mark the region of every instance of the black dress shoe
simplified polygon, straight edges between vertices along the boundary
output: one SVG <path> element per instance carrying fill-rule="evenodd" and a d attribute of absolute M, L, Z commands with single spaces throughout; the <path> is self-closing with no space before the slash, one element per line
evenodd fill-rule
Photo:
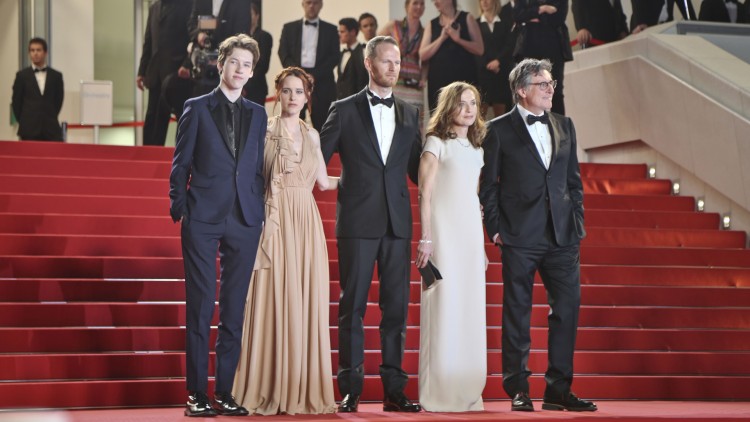
<path fill-rule="evenodd" d="M 383 410 L 387 412 L 410 412 L 415 413 L 421 411 L 421 407 L 418 403 L 413 403 L 403 394 L 397 394 L 395 395 L 387 395 L 384 400 L 383 405 Z"/>
<path fill-rule="evenodd" d="M 545 397 L 542 405 L 542 409 L 547 410 L 561 411 L 565 410 L 578 412 L 585 411 L 594 411 L 598 410 L 597 405 L 590 401 L 579 399 L 575 394 L 571 392 L 561 399 L 557 400 L 551 399 Z"/>
<path fill-rule="evenodd" d="M 205 392 L 190 392 L 184 414 L 189 417 L 214 417 L 218 414 L 213 409 Z"/>
<path fill-rule="evenodd" d="M 249 411 L 237 403 L 232 395 L 228 393 L 217 392 L 215 395 L 214 404 L 213 406 L 218 414 L 226 416 L 245 416 L 249 415 Z"/>
<path fill-rule="evenodd" d="M 533 404 L 527 392 L 518 392 L 513 398 L 511 404 L 511 411 L 534 411 Z"/>
<path fill-rule="evenodd" d="M 360 400 L 360 394 L 347 394 L 341 402 L 338 408 L 338 412 L 347 413 L 357 412 L 359 400 Z"/>

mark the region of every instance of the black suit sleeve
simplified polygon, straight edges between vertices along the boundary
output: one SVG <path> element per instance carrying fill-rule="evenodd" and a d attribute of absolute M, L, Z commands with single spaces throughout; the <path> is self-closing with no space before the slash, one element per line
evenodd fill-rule
<path fill-rule="evenodd" d="M 23 105 L 25 96 L 25 86 L 23 80 L 22 71 L 16 72 L 16 75 L 12 90 L 12 106 L 13 112 L 17 121 L 21 118 L 21 114 L 23 109 Z"/>
<path fill-rule="evenodd" d="M 258 31 L 258 36 L 256 40 L 259 43 L 260 57 L 255 68 L 254 73 L 264 78 L 270 67 L 270 59 L 273 43 L 272 35 L 265 31 Z"/>
<path fill-rule="evenodd" d="M 570 156 L 568 165 L 567 184 L 577 221 L 580 225 L 580 232 L 581 238 L 585 237 L 584 224 L 583 187 L 577 155 L 577 141 L 575 128 L 571 119 L 567 118 L 567 126 L 570 132 L 571 146 Z"/>
<path fill-rule="evenodd" d="M 54 89 L 54 99 L 55 113 L 56 111 L 55 118 L 60 112 L 63 104 L 64 98 L 64 83 L 62 73 L 58 73 L 59 83 L 55 84 Z"/>
<path fill-rule="evenodd" d="M 327 119 L 320 131 L 321 149 L 326 165 L 329 163 L 332 156 L 338 149 L 341 135 L 341 126 L 338 108 L 338 104 L 336 101 L 331 105 Z"/>
<path fill-rule="evenodd" d="M 497 124 L 490 123 L 489 129 L 482 147 L 484 151 L 484 165 L 481 172 L 481 178 L 479 195 L 481 203 L 483 207 L 485 228 L 491 241 L 494 235 L 499 233 L 499 175 L 501 171 L 500 141 L 497 132 Z"/>
<path fill-rule="evenodd" d="M 294 22 L 288 23 L 283 26 L 280 38 L 279 45 L 278 55 L 282 64 L 282 67 L 299 66 L 298 58 L 294 57 L 293 49 L 294 37 L 296 32 L 293 26 Z"/>
<path fill-rule="evenodd" d="M 146 30 L 144 38 L 144 42 L 139 67 L 137 74 L 139 76 L 145 76 L 152 53 L 152 36 L 151 31 L 152 19 L 154 19 L 155 7 L 159 5 L 155 3 L 155 4 L 151 6 L 148 16 L 146 26 Z"/>
<path fill-rule="evenodd" d="M 588 11 L 584 0 L 572 0 L 572 11 L 574 19 L 576 29 L 579 30 L 584 29 L 588 29 L 590 26 Z"/>
<path fill-rule="evenodd" d="M 316 62 L 315 66 L 316 70 L 320 75 L 324 74 L 332 76 L 333 71 L 339 62 L 340 55 L 338 48 L 339 47 L 337 30 L 335 26 L 321 21 L 318 51 L 320 53 L 316 55 Z"/>

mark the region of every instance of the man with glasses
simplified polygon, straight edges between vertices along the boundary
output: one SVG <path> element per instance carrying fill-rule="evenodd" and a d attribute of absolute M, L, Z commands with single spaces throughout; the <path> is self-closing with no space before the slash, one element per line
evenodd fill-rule
<path fill-rule="evenodd" d="M 531 372 L 527 365 L 531 346 L 530 325 L 534 276 L 538 271 L 546 290 L 551 311 L 548 317 L 549 326 L 548 365 L 545 375 L 546 385 L 542 410 L 597 411 L 595 403 L 577 398 L 571 391 L 573 375 L 573 361 L 580 303 L 580 280 L 579 243 L 585 237 L 583 209 L 583 191 L 576 151 L 576 134 L 571 118 L 550 112 L 556 83 L 552 78 L 552 65 L 548 60 L 524 59 L 510 72 L 510 84 L 516 106 L 511 112 L 492 120 L 483 145 L 484 153 L 480 198 L 484 211 L 485 226 L 490 239 L 501 248 L 504 289 L 502 327 L 503 388 L 512 399 L 511 409 L 515 411 L 534 411 L 529 394 L 529 378 Z"/>

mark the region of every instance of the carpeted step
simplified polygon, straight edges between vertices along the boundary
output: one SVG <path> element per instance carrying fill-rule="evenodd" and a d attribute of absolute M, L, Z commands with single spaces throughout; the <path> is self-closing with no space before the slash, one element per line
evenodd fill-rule
<path fill-rule="evenodd" d="M 121 379 L 185 377 L 185 354 L 181 352 L 161 353 L 59 354 L 0 355 L 0 378 L 6 382 Z M 750 375 L 750 367 L 746 363 L 750 356 L 750 352 L 721 354 L 701 352 L 625 352 L 578 351 L 573 361 L 577 374 L 611 375 L 672 375 L 676 374 L 700 376 L 711 375 Z M 380 350 L 367 350 L 365 354 L 364 373 L 368 375 L 378 375 L 381 356 Z M 547 364 L 547 352 L 543 350 L 531 350 L 528 367 L 535 373 L 545 372 Z M 402 368 L 409 374 L 418 374 L 419 350 L 405 350 Z M 487 364 L 488 374 L 502 374 L 501 351 L 488 349 Z M 338 352 L 334 350 L 331 355 L 332 368 L 337 368 Z M 209 362 L 209 374 L 214 375 L 214 358 L 212 352 Z"/>
<path fill-rule="evenodd" d="M 185 351 L 185 330 L 181 327 L 98 327 L 0 328 L 3 340 L 0 344 L 0 353 L 85 353 L 108 352 L 150 352 Z M 733 352 L 750 352 L 750 330 L 718 330 L 673 328 L 668 329 L 618 328 L 608 327 L 598 328 L 582 327 L 578 331 L 576 345 L 577 350 L 606 351 L 661 351 L 666 352 L 683 351 L 706 352 L 710 351 Z M 531 330 L 532 346 L 544 350 L 547 346 L 547 326 L 532 326 Z M 364 348 L 375 350 L 380 349 L 380 337 L 379 328 L 365 327 Z M 487 344 L 489 349 L 501 349 L 501 329 L 491 323 L 487 330 Z M 419 349 L 419 326 L 407 327 L 405 348 L 415 350 Z M 331 326 L 330 331 L 332 349 L 338 349 L 337 327 Z M 211 332 L 210 345 L 215 343 L 216 327 Z"/>
<path fill-rule="evenodd" d="M 174 224 L 167 213 L 152 216 L 73 214 L 62 214 L 42 213 L 37 211 L 33 213 L 0 213 L 0 233 L 74 234 L 152 236 L 179 235 L 179 224 Z M 719 215 L 710 213 L 680 212 L 682 213 L 636 211 L 586 210 L 586 228 L 590 231 L 595 228 L 666 229 L 714 230 L 718 227 Z M 324 207 L 321 211 L 326 220 L 335 220 L 335 208 Z M 413 233 L 415 237 L 419 237 L 420 229 L 419 223 L 415 223 Z"/>
<path fill-rule="evenodd" d="M 7 302 L 184 302 L 185 298 L 185 286 L 183 280 L 111 280 L 63 279 L 15 279 L 11 280 L 0 280 L 0 297 Z M 750 303 L 750 288 L 720 287 L 681 287 L 598 285 L 583 284 L 582 289 L 582 304 L 587 305 L 614 306 L 628 305 L 633 306 L 679 306 L 702 307 L 743 307 Z M 503 295 L 503 283 L 487 283 L 486 300 L 488 304 L 501 304 Z M 541 284 L 534 284 L 534 304 L 546 304 L 546 292 Z M 421 286 L 420 281 L 412 281 L 410 287 L 410 301 L 417 304 L 420 300 Z M 368 294 L 368 302 L 377 303 L 379 295 L 379 281 L 373 281 Z M 336 280 L 330 282 L 330 302 L 337 302 L 340 294 L 340 285 Z"/>
<path fill-rule="evenodd" d="M 44 256 L 0 256 L 0 278 L 100 278 L 131 279 L 135 278 L 156 279 L 177 279 L 184 278 L 183 262 L 181 257 L 115 257 L 81 256 L 74 257 Z M 581 268 L 581 280 L 582 284 L 617 285 L 686 286 L 717 286 L 750 287 L 750 268 L 705 268 L 701 267 L 659 266 L 594 265 L 584 264 Z M 488 282 L 501 282 L 501 264 L 491 262 L 486 274 Z M 338 263 L 334 260 L 330 260 L 329 269 L 331 280 L 339 280 Z M 419 280 L 419 273 L 415 266 L 411 266 L 410 280 Z"/>
<path fill-rule="evenodd" d="M 0 168 L 3 174 L 58 176 L 66 177 L 70 176 L 116 178 L 156 178 L 168 181 L 171 169 L 171 162 L 164 160 L 128 160 L 106 159 L 70 158 L 42 157 L 26 157 L 4 156 L 0 155 Z"/>
<path fill-rule="evenodd" d="M 25 408 L 51 407 L 57 408 L 107 407 L 152 406 L 171 406 L 184 404 L 186 396 L 184 379 L 147 379 L 141 380 L 77 381 L 24 383 L 10 382 L 0 384 L 0 407 Z M 668 399 L 699 400 L 732 399 L 739 400 L 750 400 L 750 376 L 724 377 L 707 376 L 703 377 L 683 376 L 608 376 L 580 375 L 575 378 L 575 391 L 582 397 L 590 399 L 622 399 L 636 396 L 646 400 L 664 400 Z M 367 376 L 364 381 L 362 399 L 366 401 L 382 401 L 382 386 L 379 376 Z M 507 398 L 502 389 L 501 375 L 490 375 L 483 393 L 485 399 Z M 533 375 L 530 379 L 530 395 L 535 398 L 541 397 L 544 389 L 543 375 Z M 417 400 L 417 378 L 411 375 L 404 392 L 410 397 Z M 209 382 L 209 390 L 213 388 L 213 382 Z"/>
<path fill-rule="evenodd" d="M 185 303 L 128 303 L 80 302 L 63 304 L 51 303 L 34 303 L 0 302 L 0 327 L 56 327 L 97 326 L 101 327 L 118 326 L 185 326 Z M 614 307 L 581 305 L 579 326 L 586 327 L 696 328 L 739 329 L 750 329 L 750 307 L 724 308 L 718 313 L 715 308 L 697 307 L 664 307 L 622 306 Z M 380 324 L 381 314 L 378 304 L 370 303 L 367 308 L 363 324 L 373 326 Z M 542 326 L 547 322 L 548 310 L 547 305 L 533 305 L 531 320 L 533 325 Z M 487 309 L 487 320 L 489 325 L 500 325 L 503 305 L 488 304 Z M 419 325 L 420 309 L 418 304 L 410 304 L 407 325 Z M 335 326 L 338 320 L 338 304 L 330 304 L 329 324 Z M 218 310 L 213 317 L 213 324 L 218 323 Z"/>
<path fill-rule="evenodd" d="M 147 146 L 143 147 L 83 144 L 43 142 L 34 141 L 12 142 L 0 141 L 0 156 L 26 157 L 37 158 L 43 157 L 54 158 L 66 158 L 95 160 L 104 159 L 127 161 L 134 160 L 138 161 L 149 160 L 170 162 L 174 154 L 174 148 L 168 147 L 159 147 Z"/>
<path fill-rule="evenodd" d="M 169 206 L 168 191 L 157 197 L 121 196 L 77 195 L 40 194 L 30 193 L 0 193 L 0 212 L 7 213 L 30 213 L 75 214 L 130 215 L 152 215 L 159 216 L 168 215 Z M 629 210 L 642 210 L 686 212 L 694 210 L 694 199 L 689 197 L 588 194 L 584 200 L 584 206 L 588 209 Z M 322 213 L 324 207 L 319 204 Z M 413 211 L 417 209 L 414 203 Z M 336 214 L 323 214 L 331 216 Z"/>

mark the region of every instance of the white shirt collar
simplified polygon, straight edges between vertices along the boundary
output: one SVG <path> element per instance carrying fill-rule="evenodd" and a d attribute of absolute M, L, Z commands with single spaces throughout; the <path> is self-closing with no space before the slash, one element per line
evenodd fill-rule
<path fill-rule="evenodd" d="M 484 23 L 492 23 L 501 22 L 501 19 L 496 15 L 493 20 L 492 22 L 489 22 L 486 18 L 484 14 L 482 14 L 480 18 L 480 22 Z"/>

